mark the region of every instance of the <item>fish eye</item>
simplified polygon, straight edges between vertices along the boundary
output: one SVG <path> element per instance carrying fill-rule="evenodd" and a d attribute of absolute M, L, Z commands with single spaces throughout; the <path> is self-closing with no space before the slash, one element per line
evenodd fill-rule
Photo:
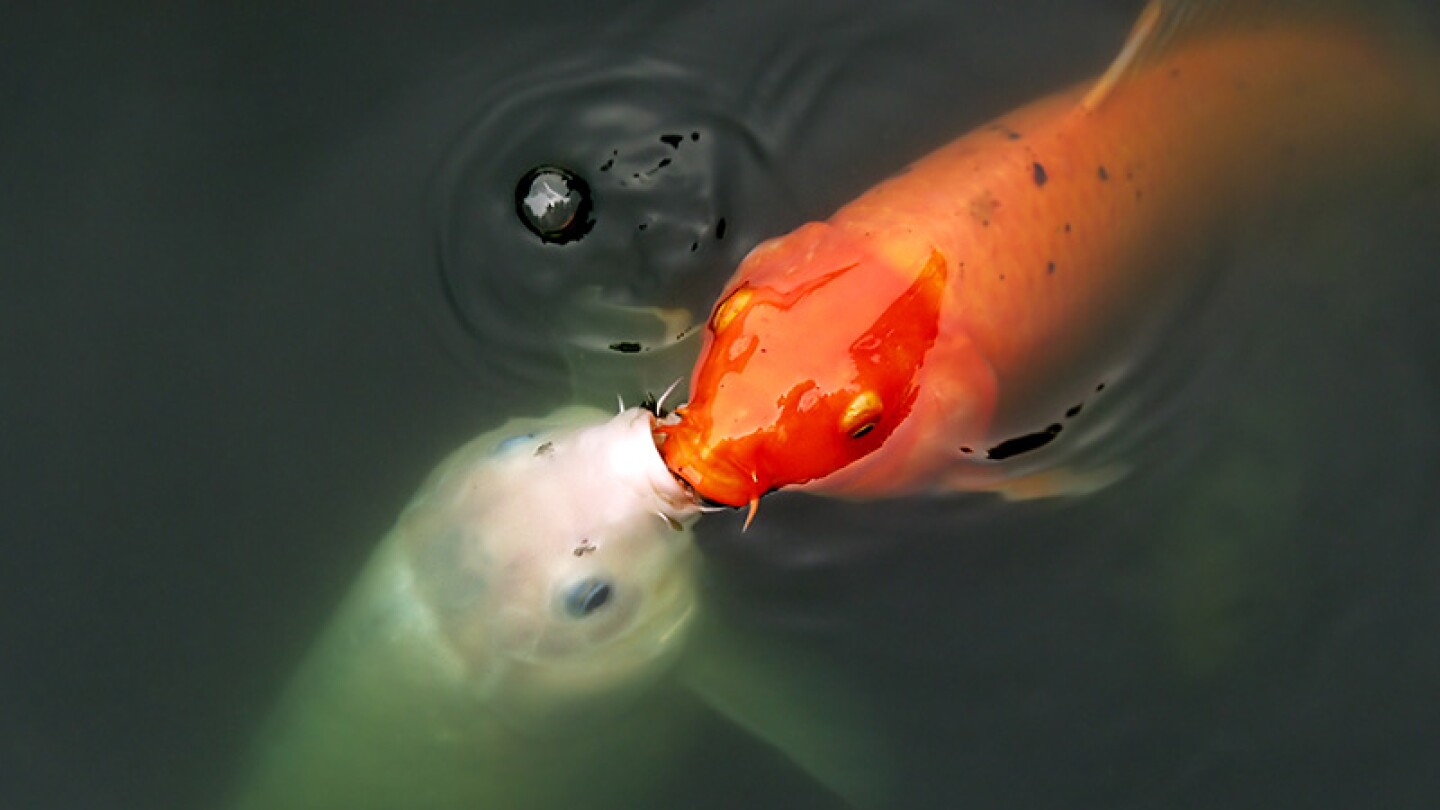
<path fill-rule="evenodd" d="M 710 326 L 713 332 L 718 333 L 734 321 L 739 314 L 746 309 L 753 297 L 753 291 L 747 287 L 742 287 L 733 292 L 717 305 L 711 319 Z"/>
<path fill-rule="evenodd" d="M 870 433 L 876 426 L 883 411 L 883 406 L 879 395 L 872 390 L 866 390 L 855 396 L 847 406 L 841 417 L 839 425 L 841 431 L 851 438 L 858 439 Z"/>
<path fill-rule="evenodd" d="M 608 603 L 613 593 L 613 588 L 608 580 L 598 577 L 587 577 L 567 587 L 561 596 L 563 610 L 573 618 L 584 618 L 598 611 Z"/>
<path fill-rule="evenodd" d="M 505 452 L 529 441 L 535 438 L 535 433 L 526 433 L 504 438 L 496 447 L 496 452 Z"/>

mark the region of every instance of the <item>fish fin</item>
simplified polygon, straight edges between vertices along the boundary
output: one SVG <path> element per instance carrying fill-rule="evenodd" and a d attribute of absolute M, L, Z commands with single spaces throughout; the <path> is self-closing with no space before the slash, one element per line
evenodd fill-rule
<path fill-rule="evenodd" d="M 879 724 L 858 689 L 848 688 L 832 667 L 808 657 L 791 646 L 738 630 L 702 613 L 702 624 L 678 671 L 681 683 L 721 716 L 766 743 L 820 784 L 856 808 L 889 807 L 893 769 L 890 749 L 876 734 Z"/>
<path fill-rule="evenodd" d="M 1084 110 L 1092 112 L 1100 108 L 1108 98 L 1132 76 L 1154 66 L 1170 56 L 1177 46 L 1197 37 L 1275 20 L 1292 19 L 1314 20 L 1326 17 L 1341 17 L 1353 22 L 1370 23 L 1393 34 L 1417 29 L 1414 7 L 1401 0 L 1231 0 L 1150 0 L 1139 15 L 1117 57 L 1079 104 Z"/>
<path fill-rule="evenodd" d="M 1141 13 L 1116 59 L 1081 101 L 1081 107 L 1088 111 L 1095 111 L 1120 83 L 1140 66 L 1147 62 L 1151 54 L 1168 41 L 1162 28 L 1168 4 L 1158 0 L 1152 0 Z"/>
<path fill-rule="evenodd" d="M 1087 470 L 1059 467 L 1019 477 L 1008 482 L 995 490 L 1008 501 L 1021 501 L 1045 498 L 1086 496 L 1104 489 L 1122 479 L 1129 471 L 1128 464 L 1112 463 L 1101 467 Z"/>
<path fill-rule="evenodd" d="M 941 481 L 940 489 L 950 488 L 964 492 L 986 492 L 998 494 L 1008 501 L 1023 501 L 1049 498 L 1086 496 L 1104 489 L 1117 482 L 1128 474 L 1130 465 L 1114 462 L 1097 468 L 1082 470 L 1061 466 L 1026 474 L 989 481 L 977 480 L 972 470 L 950 482 Z"/>

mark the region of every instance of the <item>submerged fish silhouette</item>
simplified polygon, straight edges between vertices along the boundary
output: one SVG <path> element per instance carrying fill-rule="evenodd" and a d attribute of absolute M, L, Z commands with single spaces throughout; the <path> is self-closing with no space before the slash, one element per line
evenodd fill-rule
<path fill-rule="evenodd" d="M 330 627 L 305 663 L 257 746 L 232 805 L 236 810 L 628 806 L 656 790 L 704 717 L 717 712 L 776 749 L 821 783 L 858 805 L 873 801 L 883 770 L 856 703 L 836 693 L 832 677 L 797 677 L 800 664 L 703 616 L 691 524 L 700 506 L 664 466 L 653 441 L 653 414 L 636 408 L 613 416 L 587 408 L 565 408 L 541 419 L 515 419 L 463 446 L 433 472 L 379 548 Z"/>

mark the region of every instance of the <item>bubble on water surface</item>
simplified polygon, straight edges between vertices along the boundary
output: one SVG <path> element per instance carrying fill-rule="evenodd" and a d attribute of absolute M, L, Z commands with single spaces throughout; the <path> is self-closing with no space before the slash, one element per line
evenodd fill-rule
<path fill-rule="evenodd" d="M 725 277 L 752 245 L 796 218 L 792 194 L 780 185 L 772 143 L 749 103 L 728 86 L 658 59 L 604 66 L 577 60 L 517 76 L 466 99 L 478 112 L 456 135 L 434 177 L 440 300 L 447 316 L 441 325 L 468 365 L 477 364 L 519 386 L 564 385 L 580 401 L 613 403 L 616 392 L 635 397 L 687 375 L 694 358 L 663 351 L 692 333 L 681 312 L 703 320 Z M 641 347 L 628 353 L 609 349 L 615 345 Z"/>
<path fill-rule="evenodd" d="M 591 194 L 588 184 L 578 175 L 562 167 L 543 165 L 526 172 L 516 187 L 515 196 L 517 213 L 527 228 L 544 242 L 563 244 L 579 239 L 595 224 L 591 218 Z"/>

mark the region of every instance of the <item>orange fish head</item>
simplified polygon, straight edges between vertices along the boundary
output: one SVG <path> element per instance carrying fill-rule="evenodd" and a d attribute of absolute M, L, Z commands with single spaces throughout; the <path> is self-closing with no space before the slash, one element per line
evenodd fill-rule
<path fill-rule="evenodd" d="M 903 272 L 877 256 L 864 254 L 854 241 L 830 226 L 813 224 L 757 248 L 737 270 L 736 280 L 714 309 L 693 378 L 690 402 L 677 410 L 678 420 L 661 428 L 661 452 L 669 468 L 706 500 L 734 506 L 752 505 L 767 492 L 825 477 L 878 450 L 910 411 L 918 395 L 917 375 L 938 333 L 947 266 L 937 251 L 919 271 Z"/>

